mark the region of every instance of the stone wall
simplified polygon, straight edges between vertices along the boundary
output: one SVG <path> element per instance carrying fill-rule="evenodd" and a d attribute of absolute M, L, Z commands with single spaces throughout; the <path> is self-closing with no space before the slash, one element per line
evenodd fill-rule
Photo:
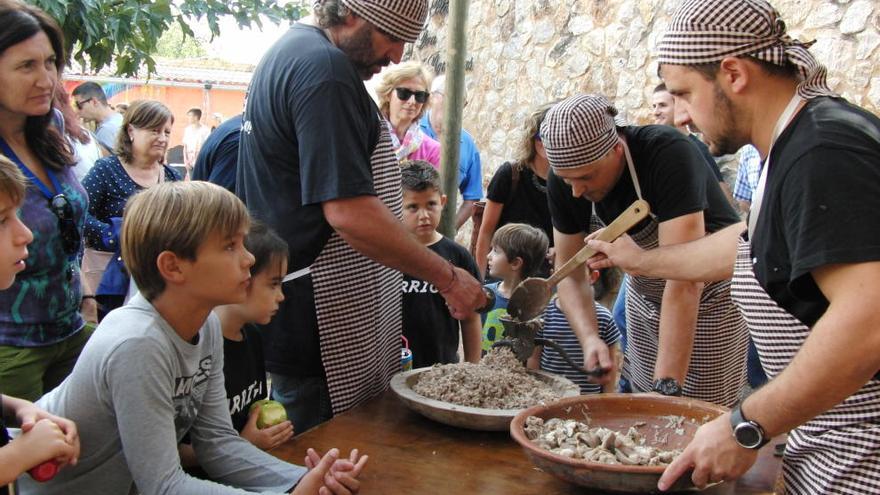
<path fill-rule="evenodd" d="M 532 106 L 580 92 L 602 93 L 613 101 L 631 123 L 648 124 L 651 90 L 659 81 L 651 54 L 680 0 L 577 0 L 566 2 L 546 0 L 471 0 L 469 9 L 467 79 L 469 102 L 464 115 L 464 127 L 474 135 L 482 154 L 485 183 L 502 162 L 510 157 L 512 144 L 522 119 Z M 801 39 L 817 39 L 811 51 L 829 68 L 829 85 L 851 101 L 880 114 L 880 0 L 771 0 L 786 22 L 792 35 Z M 448 0 L 431 0 L 431 16 L 427 29 L 408 54 L 442 71 L 445 59 Z"/>

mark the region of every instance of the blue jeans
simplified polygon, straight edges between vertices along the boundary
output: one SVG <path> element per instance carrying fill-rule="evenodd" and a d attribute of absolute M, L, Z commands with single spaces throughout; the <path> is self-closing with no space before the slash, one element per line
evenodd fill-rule
<path fill-rule="evenodd" d="M 625 354 L 627 347 L 626 314 L 626 287 L 628 275 L 625 275 L 620 285 L 618 294 L 612 309 L 612 315 L 620 334 L 621 352 Z M 632 391 L 630 381 L 621 374 L 618 389 L 622 393 L 629 393 Z"/>
<path fill-rule="evenodd" d="M 332 418 L 332 410 L 326 380 L 320 377 L 308 377 L 304 378 L 274 373 L 268 373 L 271 381 L 271 398 L 283 404 L 289 419 L 293 424 L 294 430 L 297 435 Z"/>

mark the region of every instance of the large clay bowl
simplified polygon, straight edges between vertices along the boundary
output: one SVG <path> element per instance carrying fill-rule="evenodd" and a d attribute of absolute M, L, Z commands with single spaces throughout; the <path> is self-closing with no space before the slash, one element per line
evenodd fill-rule
<path fill-rule="evenodd" d="M 640 429 L 649 444 L 668 449 L 683 448 L 691 441 L 699 425 L 726 412 L 726 408 L 698 400 L 662 396 L 655 394 L 602 394 L 569 398 L 548 404 L 532 407 L 518 413 L 509 426 L 513 439 L 521 445 L 526 455 L 535 466 L 564 480 L 585 487 L 601 490 L 628 493 L 657 493 L 657 483 L 664 469 L 662 466 L 635 466 L 611 465 L 567 458 L 538 447 L 527 438 L 524 429 L 526 418 L 534 416 L 547 420 L 553 418 L 584 420 L 585 415 L 589 415 L 591 427 L 602 427 L 625 432 L 637 422 L 646 422 Z M 679 435 L 672 429 L 666 427 L 668 421 L 661 416 L 684 416 L 683 434 Z M 689 476 L 682 476 L 673 487 L 673 491 L 697 491 Z M 659 431 L 659 437 L 668 432 L 668 443 L 658 444 L 654 431 Z"/>
<path fill-rule="evenodd" d="M 507 431 L 511 421 L 522 409 L 492 409 L 468 407 L 427 398 L 414 392 L 412 388 L 418 381 L 419 375 L 432 368 L 426 367 L 396 374 L 392 379 L 390 385 L 392 390 L 408 408 L 438 422 L 452 426 L 474 430 L 487 431 Z M 528 372 L 538 379 L 551 384 L 559 391 L 562 397 L 572 397 L 579 395 L 579 387 L 568 379 L 560 376 L 540 371 L 530 370 Z"/>

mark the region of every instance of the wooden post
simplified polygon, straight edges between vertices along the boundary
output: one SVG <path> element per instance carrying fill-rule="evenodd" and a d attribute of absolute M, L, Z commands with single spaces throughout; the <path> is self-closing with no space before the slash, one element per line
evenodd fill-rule
<path fill-rule="evenodd" d="M 457 209 L 461 125 L 464 102 L 464 78 L 466 54 L 466 30 L 469 0 L 450 0 L 450 10 L 447 30 L 448 34 L 446 72 L 446 86 L 442 146 L 441 165 L 443 189 L 448 198 L 447 203 L 443 210 L 440 226 L 440 232 L 447 237 L 454 239 L 456 231 L 455 224 Z"/>

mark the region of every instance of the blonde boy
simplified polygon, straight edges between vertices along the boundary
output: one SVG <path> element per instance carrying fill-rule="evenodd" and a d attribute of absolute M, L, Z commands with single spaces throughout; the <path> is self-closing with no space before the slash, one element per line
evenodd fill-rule
<path fill-rule="evenodd" d="M 206 182 L 164 183 L 132 196 L 126 208 L 122 233 L 122 256 L 140 292 L 125 306 L 113 311 L 102 321 L 69 377 L 39 402 L 48 410 L 75 419 L 85 443 L 79 465 L 64 470 L 50 482 L 39 484 L 22 477 L 23 494 L 79 493 L 128 494 L 134 487 L 143 495 L 166 493 L 195 494 L 242 494 L 243 490 L 281 494 L 296 486 L 292 493 L 316 493 L 323 483 L 334 492 L 343 493 L 339 480 L 349 488 L 358 488 L 356 477 L 366 460 L 338 461 L 336 448 L 322 458 L 309 449 L 310 464 L 319 464 L 307 474 L 305 468 L 285 463 L 263 452 L 239 436 L 232 427 L 224 390 L 222 338 L 219 320 L 211 311 L 216 306 L 244 301 L 251 276 L 249 269 L 255 260 L 243 244 L 250 220 L 243 204 L 224 188 Z M 176 445 L 188 431 L 199 463 L 216 483 L 190 477 L 181 470 Z"/>

